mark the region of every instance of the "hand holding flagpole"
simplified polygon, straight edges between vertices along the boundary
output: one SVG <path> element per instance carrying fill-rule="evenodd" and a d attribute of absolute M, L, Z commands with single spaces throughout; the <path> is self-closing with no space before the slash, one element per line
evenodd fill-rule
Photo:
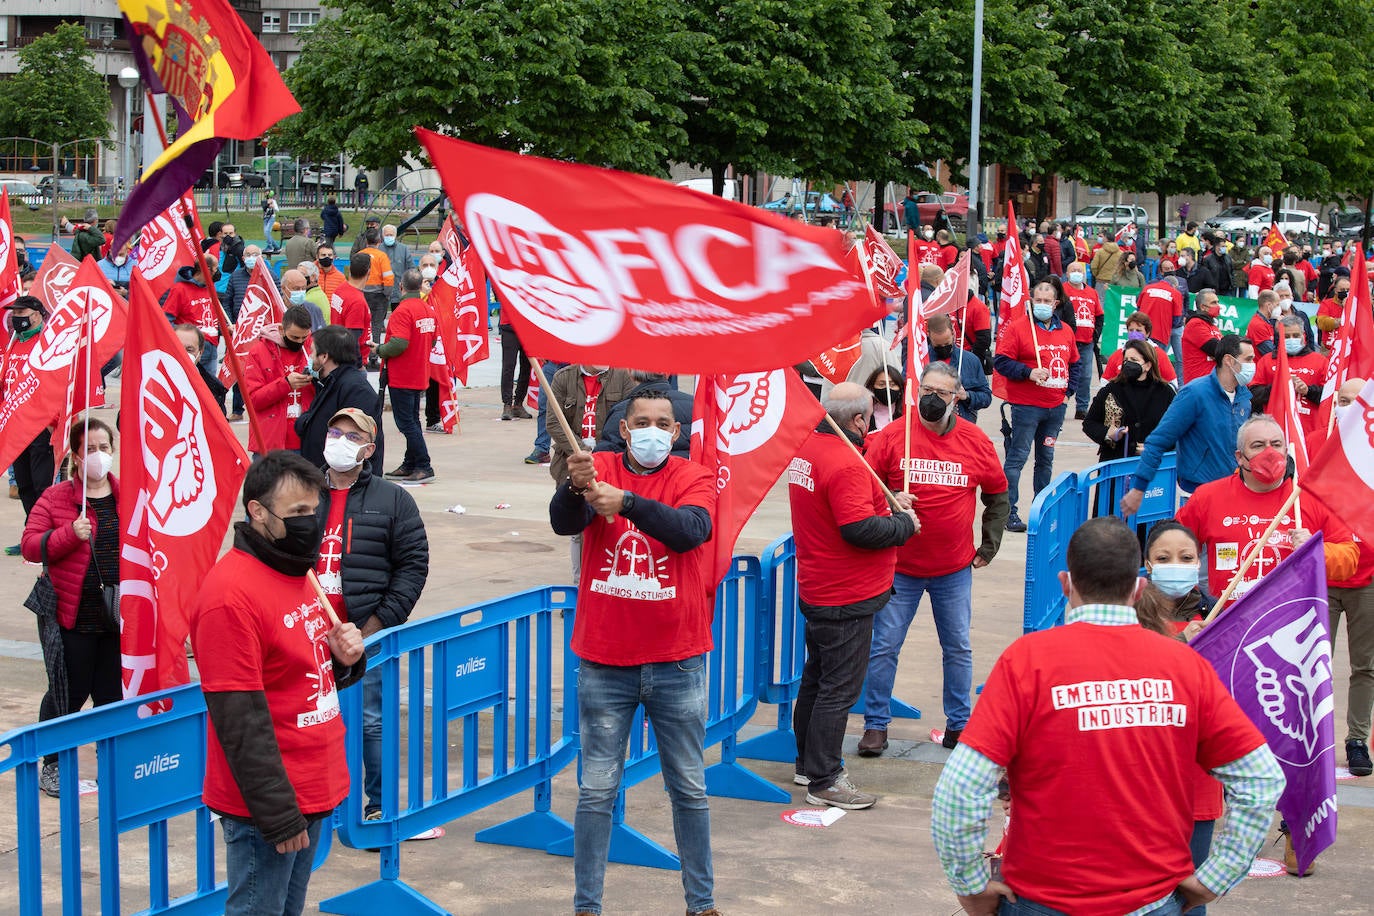
<path fill-rule="evenodd" d="M 881 477 L 864 458 L 858 449 L 831 415 L 827 412 L 824 419 L 841 440 L 845 442 L 877 483 L 894 511 L 905 511 L 903 507 Z M 902 476 L 906 477 L 906 472 L 904 467 Z M 904 422 L 909 418 L 903 417 Z"/>
<path fill-rule="evenodd" d="M 1204 619 L 1204 625 L 1216 617 L 1235 590 L 1277 529 L 1283 518 L 1295 504 L 1300 493 L 1300 489 L 1295 482 L 1290 494 L 1260 537 L 1255 542 L 1223 592 Z"/>

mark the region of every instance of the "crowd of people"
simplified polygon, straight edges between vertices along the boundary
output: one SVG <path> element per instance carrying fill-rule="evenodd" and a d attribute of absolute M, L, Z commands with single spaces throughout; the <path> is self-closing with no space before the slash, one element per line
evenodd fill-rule
<path fill-rule="evenodd" d="M 859 811 L 879 801 L 852 780 L 840 752 L 851 707 L 864 710 L 859 757 L 884 754 L 901 647 L 926 595 L 942 655 L 943 746 L 954 751 L 936 794 L 935 839 L 950 882 L 968 912 L 991 912 L 1009 890 L 1053 913 L 1109 892 L 1118 910 L 1165 915 L 1222 895 L 1240 879 L 1264 832 L 1276 792 L 1274 759 L 1185 642 L 1294 487 L 1284 430 L 1265 413 L 1283 346 L 1305 431 L 1320 437 L 1317 408 L 1351 280 L 1336 248 L 1246 257 L 1227 237 L 1188 227 L 1158 251 L 1159 280 L 1143 282 L 1144 241 L 1099 233 L 1095 247 L 1069 226 L 1047 225 L 1020 238 L 1030 297 L 1024 318 L 998 316 L 1007 238 L 978 238 L 968 305 L 925 322 L 926 349 L 911 380 L 878 328 L 863 332 L 859 358 L 843 378 L 822 378 L 813 362 L 800 365 L 829 417 L 795 455 L 787 476 L 808 655 L 792 720 L 798 746 L 793 777 L 811 803 Z M 302 669 L 338 687 L 363 684 L 366 816 L 380 817 L 381 687 L 361 640 L 409 618 L 428 577 L 428 539 L 408 485 L 436 479 L 424 433 L 442 432 L 428 366 L 437 326 L 428 290 L 448 257 L 437 241 L 418 257 L 392 226 L 370 218 L 346 252 L 339 240 L 348 229 L 332 200 L 322 213 L 323 241 L 304 218 L 294 221 L 279 281 L 286 313 L 253 343 L 231 390 L 220 384 L 221 310 L 236 321 L 259 260 L 274 252 L 240 239 L 231 223 L 208 225 L 205 264 L 185 264 L 162 306 L 201 378 L 230 420 L 255 412 L 241 522 L 191 617 L 193 640 L 231 641 L 225 627 L 258 631 L 260 639 L 199 662 L 213 732 L 205 800 L 225 818 L 233 913 L 297 911 L 323 816 L 341 799 L 342 725 L 336 707 L 293 691 Z M 653 724 L 672 808 L 688 914 L 716 914 L 703 758 L 715 480 L 688 457 L 693 402 L 672 377 L 625 367 L 544 362 L 536 409 L 528 408 L 531 360 L 506 315 L 499 325 L 501 420 L 536 420 L 530 463 L 550 468 L 552 530 L 568 538 L 580 599 L 573 633 L 583 756 L 575 830 L 576 912 L 598 913 L 628 727 L 640 704 Z M 1084 825 L 1020 820 L 1000 878 L 986 874 L 978 831 L 1010 761 L 1005 794 L 1031 812 L 1069 807 L 1077 785 L 1062 755 L 1112 755 L 1113 743 L 1070 736 L 1033 685 L 1150 676 L 1179 678 L 1191 685 L 1179 703 L 1218 712 L 1155 749 L 1183 762 L 1158 777 L 1150 797 L 1174 800 L 1166 813 L 1128 805 L 1116 830 L 1124 850 L 1138 834 L 1158 833 L 1163 853 L 1125 876 L 1085 859 L 1083 881 L 1054 888 L 1035 876 L 1068 854 Z M 118 618 L 110 619 L 107 587 L 118 580 L 114 428 L 97 420 L 73 427 L 61 483 L 44 433 L 14 466 L 27 519 L 20 551 L 49 572 L 56 610 L 44 641 L 55 646 L 40 720 L 119 698 Z M 1154 527 L 1141 553 L 1136 531 L 1107 518 L 1085 524 L 1069 546 L 1068 626 L 1008 648 L 975 707 L 971 635 L 975 576 L 1026 523 L 1018 510 L 1053 480 L 1055 447 L 1070 404 L 1101 459 L 1140 458 L 1119 511 L 1134 515 L 1168 451 L 1177 453 L 1179 487 L 1191 497 L 1176 521 Z M 1316 505 L 1304 505 L 1230 593 L 1237 598 L 1316 531 L 1323 532 L 1334 625 L 1346 617 L 1352 668 L 1345 756 L 1352 774 L 1371 774 L 1368 740 L 1374 693 L 1374 554 Z M 911 277 L 928 293 L 956 263 L 959 249 L 951 226 L 912 226 Z M 1104 289 L 1139 287 L 1120 350 L 1102 355 Z M 24 295 L 8 306 L 9 360 L 31 345 L 47 313 L 41 300 Z M 1239 291 L 1254 297 L 1258 312 L 1242 336 L 1221 332 L 1219 297 Z M 102 250 L 87 233 L 107 278 L 125 290 L 139 252 Z M 384 474 L 382 424 L 387 397 L 404 456 Z M 655 576 L 603 562 L 631 537 Z M 272 612 L 284 594 L 308 610 L 297 629 Z M 1001 452 L 978 421 L 999 400 Z M 44 762 L 40 787 L 55 798 L 62 791 L 56 761 Z M 283 726 L 273 704 L 289 705 L 307 725 Z M 1231 820 L 1213 844 L 1223 791 Z M 1338 412 L 1359 392 L 1353 382 L 1339 392 Z M 1032 491 L 1019 488 L 1026 462 L 1033 461 Z M 1104 796 L 1132 795 L 1124 786 L 1101 786 Z M 274 730 L 277 748 L 249 740 Z M 1150 584 L 1135 583 L 1143 560 Z"/>

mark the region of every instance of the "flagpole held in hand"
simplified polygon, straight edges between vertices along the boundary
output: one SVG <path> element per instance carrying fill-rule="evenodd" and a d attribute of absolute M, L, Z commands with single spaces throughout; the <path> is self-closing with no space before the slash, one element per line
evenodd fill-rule
<path fill-rule="evenodd" d="M 535 372 L 549 405 L 548 413 L 552 413 L 556 418 L 560 427 L 570 444 L 573 454 L 580 454 L 584 451 L 580 437 L 575 436 L 569 422 L 560 406 L 553 403 L 549 383 L 542 366 L 542 360 L 536 356 L 530 359 L 531 365 Z M 608 521 L 612 521 L 615 515 L 602 515 Z"/>
<path fill-rule="evenodd" d="M 892 492 L 879 475 L 866 460 L 852 441 L 827 411 L 824 418 L 827 423 L 834 431 L 841 440 L 845 442 L 877 483 L 894 511 L 904 511 Z M 903 416 L 903 423 L 908 419 Z M 904 468 L 903 475 L 906 476 Z"/>
<path fill-rule="evenodd" d="M 910 496 L 910 482 L 909 475 L 905 472 L 911 457 L 911 426 L 908 415 L 915 405 L 915 400 L 911 395 L 912 379 L 907 378 L 903 395 L 904 399 L 904 413 L 902 419 L 904 426 L 903 479 L 903 492 Z"/>
<path fill-rule="evenodd" d="M 307 578 L 321 603 L 323 609 L 335 627 L 341 626 L 341 621 L 320 582 L 314 569 L 310 569 L 307 573 Z"/>
<path fill-rule="evenodd" d="M 1295 482 L 1291 493 L 1261 536 L 1255 541 L 1253 546 L 1204 620 L 1204 624 L 1209 623 L 1221 610 L 1275 532 L 1285 515 L 1295 504 L 1301 491 Z"/>
<path fill-rule="evenodd" d="M 84 340 L 86 367 L 85 388 L 83 394 L 84 405 L 82 449 L 86 449 L 89 437 L 90 423 L 90 414 L 92 406 L 90 395 L 91 389 L 91 365 L 94 357 L 93 346 L 93 328 L 91 320 L 89 295 L 87 297 L 84 318 Z M 84 459 L 83 455 L 82 476 L 82 497 L 81 518 L 86 519 L 89 482 L 89 477 L 85 472 Z M 69 431 L 59 431 L 65 435 Z"/>

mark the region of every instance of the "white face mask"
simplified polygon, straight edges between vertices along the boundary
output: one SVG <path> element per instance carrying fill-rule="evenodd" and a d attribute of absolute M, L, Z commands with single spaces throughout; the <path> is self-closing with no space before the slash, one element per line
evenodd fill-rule
<path fill-rule="evenodd" d="M 630 430 L 629 451 L 634 460 L 642 467 L 646 469 L 656 468 L 663 464 L 671 451 L 672 437 L 671 432 L 655 427 L 648 427 Z"/>
<path fill-rule="evenodd" d="M 113 258 L 113 262 L 116 267 L 122 267 L 127 261 L 127 257 L 120 255 L 118 255 Z"/>
<path fill-rule="evenodd" d="M 433 267 L 423 267 L 421 270 L 422 279 L 433 281 L 437 276 L 437 269 Z"/>
<path fill-rule="evenodd" d="M 257 261 L 257 256 L 249 255 L 243 258 L 243 265 L 247 271 L 253 271 Z"/>
<path fill-rule="evenodd" d="M 322 454 L 330 468 L 339 472 L 345 472 L 353 470 L 361 464 L 357 454 L 366 446 L 353 444 L 344 437 L 327 440 Z"/>
<path fill-rule="evenodd" d="M 1085 276 L 1084 272 L 1074 271 L 1068 274 L 1069 282 L 1076 285 L 1082 285 L 1085 280 Z"/>
<path fill-rule="evenodd" d="M 923 239 L 930 240 L 934 238 L 934 232 L 930 230 L 926 230 L 922 232 Z"/>
<path fill-rule="evenodd" d="M 113 468 L 113 458 L 111 454 L 101 451 L 86 454 L 84 461 L 84 473 L 88 480 L 97 481 L 105 479 Z"/>

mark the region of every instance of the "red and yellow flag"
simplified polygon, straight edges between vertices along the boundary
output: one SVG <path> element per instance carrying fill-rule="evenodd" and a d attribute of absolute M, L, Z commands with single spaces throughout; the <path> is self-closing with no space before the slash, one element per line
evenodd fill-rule
<path fill-rule="evenodd" d="M 152 164 L 146 164 L 139 182 L 131 191 L 112 242 L 116 249 L 176 200 L 215 159 L 226 139 L 255 140 L 279 120 L 300 110 L 265 50 L 227 0 L 119 0 L 133 53 L 143 78 L 153 93 L 167 93 L 176 107 L 180 126 L 179 135 Z"/>
<path fill-rule="evenodd" d="M 1287 247 L 1288 243 L 1285 237 L 1278 227 L 1276 222 L 1272 222 L 1262 244 L 1270 248 L 1272 253 L 1276 256 L 1280 254 L 1283 249 Z"/>

